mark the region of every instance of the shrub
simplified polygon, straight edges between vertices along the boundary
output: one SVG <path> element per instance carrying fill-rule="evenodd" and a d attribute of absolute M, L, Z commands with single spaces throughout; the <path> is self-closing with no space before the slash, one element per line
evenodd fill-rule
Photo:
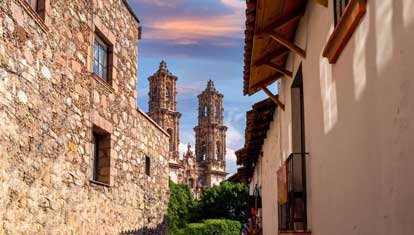
<path fill-rule="evenodd" d="M 241 226 L 240 222 L 231 220 L 223 219 L 210 219 L 202 221 L 204 223 L 190 223 L 183 229 L 178 230 L 174 235 L 236 235 L 240 234 Z"/>

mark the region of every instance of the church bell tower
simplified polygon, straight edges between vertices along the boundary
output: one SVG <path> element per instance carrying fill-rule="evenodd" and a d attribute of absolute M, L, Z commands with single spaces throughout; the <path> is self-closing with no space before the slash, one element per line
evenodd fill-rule
<path fill-rule="evenodd" d="M 149 110 L 148 115 L 164 129 L 167 131 L 170 136 L 169 145 L 169 151 L 170 155 L 169 157 L 170 167 L 176 165 L 179 161 L 179 121 L 181 114 L 176 111 L 176 82 L 178 78 L 171 73 L 168 69 L 165 61 L 161 61 L 157 72 L 148 78 L 150 86 L 149 93 Z"/>
<path fill-rule="evenodd" d="M 199 102 L 198 113 L 198 125 L 194 128 L 196 135 L 196 160 L 199 165 L 204 168 L 204 173 L 202 177 L 202 182 L 203 186 L 209 188 L 225 179 L 226 174 L 226 164 L 225 160 L 226 152 L 226 144 L 225 140 L 227 128 L 223 124 L 223 95 L 216 90 L 213 81 L 209 80 L 206 88 L 198 97 Z"/>

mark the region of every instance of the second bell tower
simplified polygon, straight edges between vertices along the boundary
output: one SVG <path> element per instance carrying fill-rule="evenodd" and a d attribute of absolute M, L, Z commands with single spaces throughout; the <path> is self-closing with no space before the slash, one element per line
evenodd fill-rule
<path fill-rule="evenodd" d="M 196 135 L 196 160 L 204 169 L 204 173 L 202 179 L 204 187 L 211 187 L 215 184 L 217 184 L 226 178 L 226 164 L 225 160 L 226 152 L 226 134 L 227 128 L 223 124 L 223 95 L 216 90 L 213 81 L 209 80 L 206 88 L 198 97 L 199 102 L 198 115 L 198 125 L 194 128 Z"/>

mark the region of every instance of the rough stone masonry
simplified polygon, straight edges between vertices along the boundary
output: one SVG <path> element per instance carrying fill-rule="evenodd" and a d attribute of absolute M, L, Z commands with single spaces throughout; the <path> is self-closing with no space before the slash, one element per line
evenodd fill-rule
<path fill-rule="evenodd" d="M 168 204 L 168 134 L 141 111 L 136 108 L 137 58 L 138 51 L 137 42 L 140 33 L 138 20 L 124 1 L 118 0 L 38 0 L 34 7 L 27 0 L 0 0 L 0 234 L 118 234 L 123 231 L 162 227 Z M 98 35 L 109 44 L 106 67 L 108 74 L 106 82 L 94 74 L 94 44 Z M 94 132 L 105 133 L 105 148 L 98 146 Z M 106 177 L 104 182 L 95 181 L 93 177 L 95 170 Z M 105 161 L 95 165 L 95 158 L 105 151 Z M 107 164 L 105 168 L 99 164 Z"/>

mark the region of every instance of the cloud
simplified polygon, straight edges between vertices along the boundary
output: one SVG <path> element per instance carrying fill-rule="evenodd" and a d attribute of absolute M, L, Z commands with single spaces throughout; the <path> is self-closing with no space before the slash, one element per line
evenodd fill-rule
<path fill-rule="evenodd" d="M 243 138 L 239 131 L 234 127 L 233 126 L 232 124 L 228 123 L 226 125 L 228 129 L 227 128 L 226 141 L 228 146 L 232 146 L 233 147 L 239 145 L 240 145 L 241 140 L 243 140 Z"/>
<path fill-rule="evenodd" d="M 188 145 L 183 143 L 179 143 L 179 153 L 181 160 L 182 158 L 182 156 L 186 153 L 188 149 Z M 191 150 L 194 154 L 195 152 L 194 146 L 191 146 Z"/>
<path fill-rule="evenodd" d="M 143 40 L 160 41 L 168 44 L 179 45 L 202 45 L 207 43 L 223 47 L 227 46 L 236 45 L 234 39 L 242 39 L 244 27 L 244 3 L 239 0 L 176 0 L 172 1 L 152 0 L 129 0 L 132 6 L 142 21 L 143 31 L 142 36 Z"/>
<path fill-rule="evenodd" d="M 178 94 L 177 95 L 195 94 L 197 94 L 201 92 L 202 90 L 203 89 L 199 87 L 201 86 L 190 85 L 188 86 L 177 86 L 176 90 Z"/>
<path fill-rule="evenodd" d="M 232 40 L 227 40 L 227 42 L 223 42 L 223 40 L 213 40 L 216 38 L 222 39 L 229 38 L 240 38 L 242 30 L 242 25 L 240 25 L 241 20 L 237 16 L 231 15 L 222 16 L 213 18 L 198 18 L 194 17 L 190 18 L 168 19 L 163 19 L 154 21 L 149 24 L 148 31 L 143 34 L 143 39 L 166 41 L 170 43 L 182 45 L 193 44 L 199 44 L 204 43 L 206 39 L 212 40 L 212 44 L 226 46 L 235 44 Z"/>
<path fill-rule="evenodd" d="M 230 148 L 227 148 L 226 151 L 226 170 L 228 174 L 229 172 L 229 176 L 233 174 L 237 171 L 237 165 L 236 163 L 237 159 L 235 154 L 235 150 Z"/>
<path fill-rule="evenodd" d="M 179 4 L 183 2 L 183 0 L 140 0 L 139 2 L 143 4 L 153 5 L 159 7 L 176 8 Z"/>
<path fill-rule="evenodd" d="M 234 9 L 235 10 L 240 11 L 244 10 L 245 6 L 244 1 L 238 0 L 220 0 L 221 3 L 229 7 Z"/>
<path fill-rule="evenodd" d="M 242 146 L 243 144 L 243 137 L 239 130 L 236 126 L 237 125 L 239 126 L 243 121 L 244 116 L 245 118 L 245 113 L 240 110 L 237 107 L 235 108 L 230 107 L 228 111 L 227 110 L 225 114 L 225 118 L 224 122 L 228 129 L 227 130 L 226 139 L 227 145 L 231 148 L 238 148 Z"/>
<path fill-rule="evenodd" d="M 166 58 L 170 61 L 173 59 L 186 60 L 198 58 L 206 61 L 212 59 L 216 61 L 228 61 L 241 62 L 243 54 L 242 47 L 243 41 L 242 39 L 228 38 L 221 38 L 218 37 L 214 38 L 207 38 L 204 42 L 196 44 L 195 42 L 191 44 L 178 44 L 174 42 L 170 42 L 159 40 L 144 40 L 140 42 L 140 56 L 148 58 Z"/>

